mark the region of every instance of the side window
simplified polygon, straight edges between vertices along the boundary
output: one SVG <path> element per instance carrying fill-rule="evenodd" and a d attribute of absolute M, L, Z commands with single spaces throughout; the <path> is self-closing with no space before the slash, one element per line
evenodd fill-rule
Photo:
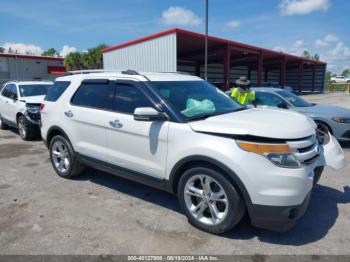
<path fill-rule="evenodd" d="M 113 109 L 118 112 L 123 113 L 129 114 L 133 114 L 135 109 L 139 107 L 151 107 L 153 106 L 151 102 L 138 88 L 130 85 L 124 84 L 117 84 L 116 87 L 116 91 Z"/>
<path fill-rule="evenodd" d="M 12 84 L 7 84 L 4 88 L 2 92 L 2 94 L 3 96 L 8 98 L 12 98 L 16 97 L 17 99 L 17 89 L 16 85 Z"/>
<path fill-rule="evenodd" d="M 270 93 L 257 92 L 255 93 L 256 99 L 256 101 L 257 105 L 261 105 L 275 107 L 283 107 L 283 105 L 286 105 L 285 101 L 282 100 L 282 99 L 275 95 Z"/>
<path fill-rule="evenodd" d="M 70 84 L 70 82 L 68 81 L 57 81 L 50 87 L 49 87 L 48 91 L 44 100 L 47 101 L 53 102 L 57 101 Z"/>
<path fill-rule="evenodd" d="M 113 85 L 109 85 L 108 83 L 104 84 L 94 83 L 83 83 L 78 89 L 74 95 L 71 101 L 73 105 L 92 108 L 110 110 L 112 109 L 112 103 L 114 94 L 114 90 Z"/>
<path fill-rule="evenodd" d="M 18 97 L 17 86 L 13 84 L 11 84 L 10 87 L 10 92 L 12 96 L 12 97 L 16 97 L 17 98 Z"/>
<path fill-rule="evenodd" d="M 9 83 L 7 86 L 6 84 L 4 88 L 3 89 L 1 95 L 2 93 L 2 96 L 9 98 L 11 95 L 10 90 L 10 86 L 11 86 Z"/>

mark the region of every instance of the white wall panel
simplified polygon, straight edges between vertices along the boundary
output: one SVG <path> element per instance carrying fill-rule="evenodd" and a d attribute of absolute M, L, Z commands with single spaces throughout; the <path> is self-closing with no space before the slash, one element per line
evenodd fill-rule
<path fill-rule="evenodd" d="M 120 48 L 103 54 L 104 65 L 104 69 L 109 70 L 115 70 L 122 69 L 120 70 L 130 69 L 138 71 L 161 72 L 177 72 L 176 53 L 176 33 L 170 34 L 133 45 Z"/>

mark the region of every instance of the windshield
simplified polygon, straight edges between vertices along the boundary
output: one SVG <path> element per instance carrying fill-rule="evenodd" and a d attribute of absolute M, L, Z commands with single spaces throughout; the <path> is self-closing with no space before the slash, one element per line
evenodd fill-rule
<path fill-rule="evenodd" d="M 297 107 L 310 107 L 314 105 L 308 102 L 291 92 L 283 90 L 279 90 L 281 91 L 276 91 L 277 93 L 283 97 L 294 106 Z"/>
<path fill-rule="evenodd" d="M 35 85 L 19 85 L 19 89 L 21 97 L 25 97 L 36 96 L 46 95 L 50 86 L 52 85 L 48 84 L 39 84 Z"/>
<path fill-rule="evenodd" d="M 233 112 L 244 109 L 243 107 L 231 99 L 223 92 L 218 89 L 214 86 L 205 81 L 156 81 L 151 83 L 159 93 L 170 105 L 173 109 L 187 120 L 195 120 L 212 116 Z"/>

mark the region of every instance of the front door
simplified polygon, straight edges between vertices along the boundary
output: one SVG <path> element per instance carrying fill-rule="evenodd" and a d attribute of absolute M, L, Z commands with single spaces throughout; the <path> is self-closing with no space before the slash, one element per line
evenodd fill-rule
<path fill-rule="evenodd" d="M 168 121 L 156 121 L 150 122 L 134 120 L 133 114 L 136 107 L 154 107 L 154 104 L 144 91 L 140 85 L 133 81 L 120 81 L 115 83 L 115 97 L 113 105 L 113 112 L 108 112 L 108 124 L 106 129 L 107 139 L 107 148 L 110 158 L 110 163 L 114 165 L 151 176 L 161 178 L 165 176 L 167 149 L 167 138 L 169 123 Z"/>
<path fill-rule="evenodd" d="M 17 88 L 15 84 L 7 84 L 4 88 L 1 93 L 0 100 L 0 111 L 1 117 L 13 123 L 16 123 L 17 106 L 19 102 L 18 101 L 18 97 Z"/>

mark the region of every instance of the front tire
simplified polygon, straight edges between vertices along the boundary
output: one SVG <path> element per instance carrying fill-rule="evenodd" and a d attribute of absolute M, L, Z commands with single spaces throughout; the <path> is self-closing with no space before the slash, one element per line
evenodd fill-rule
<path fill-rule="evenodd" d="M 208 167 L 194 167 L 185 172 L 180 179 L 178 187 L 178 198 L 180 206 L 185 213 L 190 223 L 194 226 L 209 233 L 216 234 L 222 234 L 232 229 L 242 218 L 245 212 L 244 204 L 239 194 L 231 182 L 222 174 Z"/>
<path fill-rule="evenodd" d="M 69 141 L 64 137 L 60 135 L 56 135 L 51 141 L 49 147 L 50 157 L 51 163 L 55 171 L 60 177 L 67 178 L 71 178 L 80 174 L 83 170 L 83 166 L 79 162 L 76 157 L 74 150 Z"/>

